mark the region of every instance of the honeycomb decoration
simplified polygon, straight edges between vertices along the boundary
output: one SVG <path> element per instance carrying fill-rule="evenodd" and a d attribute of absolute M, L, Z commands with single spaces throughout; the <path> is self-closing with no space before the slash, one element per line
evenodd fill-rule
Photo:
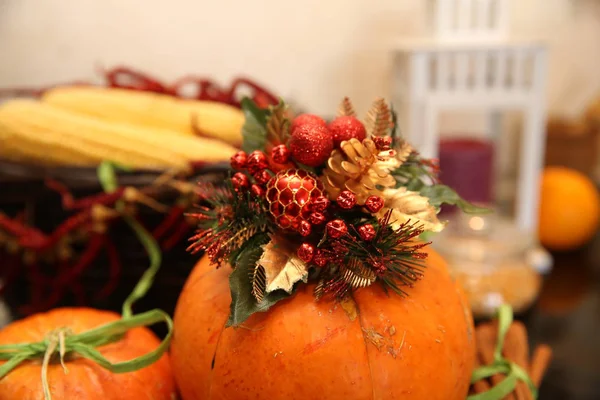
<path fill-rule="evenodd" d="M 273 217 L 277 225 L 284 229 L 297 229 L 302 221 L 308 221 L 311 211 L 311 205 L 316 198 L 323 195 L 324 189 L 322 182 L 315 176 L 305 170 L 297 169 L 289 169 L 280 172 L 272 178 L 267 184 L 266 198 L 269 206 L 269 212 Z"/>

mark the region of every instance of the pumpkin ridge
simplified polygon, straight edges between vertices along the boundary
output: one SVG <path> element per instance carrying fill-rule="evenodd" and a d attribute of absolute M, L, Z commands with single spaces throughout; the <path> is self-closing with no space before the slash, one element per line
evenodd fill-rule
<path fill-rule="evenodd" d="M 215 367 L 216 355 L 217 355 L 223 334 L 223 333 L 226 328 L 226 321 L 225 321 L 219 333 L 219 335 L 217 339 L 217 342 L 211 363 L 210 376 L 209 383 L 208 398 L 206 399 L 210 400 L 211 398 L 213 383 L 213 379 Z M 207 275 L 208 274 L 203 274 L 198 280 L 202 279 L 203 277 Z"/>
<path fill-rule="evenodd" d="M 373 378 L 373 374 L 371 364 L 371 360 L 370 355 L 368 349 L 368 343 L 367 339 L 365 335 L 365 331 L 362 323 L 361 312 L 359 303 L 354 298 L 351 293 L 350 296 L 356 305 L 358 311 L 357 316 L 358 322 L 365 347 L 365 352 L 367 357 L 367 361 L 369 372 L 372 390 L 372 400 L 375 400 L 375 386 Z"/>

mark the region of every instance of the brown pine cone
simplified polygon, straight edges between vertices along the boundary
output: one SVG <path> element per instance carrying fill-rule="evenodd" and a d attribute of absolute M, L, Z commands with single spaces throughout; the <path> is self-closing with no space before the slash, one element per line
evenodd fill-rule
<path fill-rule="evenodd" d="M 336 198 L 342 190 L 349 190 L 357 196 L 357 204 L 363 205 L 368 196 L 373 195 L 381 196 L 382 192 L 376 186 L 391 187 L 396 186 L 396 179 L 389 173 L 402 163 L 396 157 L 396 151 L 392 150 L 379 151 L 372 139 L 364 139 L 362 142 L 354 138 L 350 140 L 342 142 L 339 150 L 334 150 L 327 162 L 327 166 L 323 173 L 323 181 L 328 195 L 332 198 Z"/>

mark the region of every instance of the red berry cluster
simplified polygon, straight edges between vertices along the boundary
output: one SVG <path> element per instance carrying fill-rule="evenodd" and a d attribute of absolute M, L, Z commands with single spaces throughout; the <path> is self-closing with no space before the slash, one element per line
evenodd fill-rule
<path fill-rule="evenodd" d="M 264 153 L 260 151 L 255 151 L 248 155 L 243 151 L 239 151 L 231 157 L 230 163 L 232 168 L 239 171 L 232 176 L 232 183 L 235 190 L 240 191 L 250 188 L 251 193 L 256 196 L 262 196 L 264 193 L 264 186 L 272 177 L 268 169 L 269 165 L 268 159 Z M 255 183 L 251 184 L 247 174 L 240 170 L 246 170 L 253 178 Z"/>

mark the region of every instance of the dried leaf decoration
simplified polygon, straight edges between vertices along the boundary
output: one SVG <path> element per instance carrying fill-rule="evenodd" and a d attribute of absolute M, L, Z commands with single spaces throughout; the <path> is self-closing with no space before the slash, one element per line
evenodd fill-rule
<path fill-rule="evenodd" d="M 381 219 L 388 210 L 392 210 L 390 221 L 395 230 L 402 224 L 409 221 L 418 225 L 422 225 L 424 230 L 428 231 L 439 232 L 443 230 L 444 224 L 438 220 L 436 208 L 430 204 L 428 198 L 420 195 L 419 193 L 407 190 L 406 187 L 400 187 L 396 189 L 387 189 L 383 191 L 384 206 L 376 215 Z"/>
<path fill-rule="evenodd" d="M 276 290 L 282 289 L 289 293 L 291 293 L 295 283 L 301 280 L 307 283 L 308 273 L 308 269 L 306 263 L 301 260 L 296 254 L 296 247 L 283 238 L 275 236 L 271 236 L 271 241 L 263 246 L 264 251 L 257 264 L 264 268 L 265 280 L 265 284 L 264 293 L 270 293 Z"/>
<path fill-rule="evenodd" d="M 347 283 L 353 288 L 360 288 L 369 286 L 376 281 L 376 276 L 373 270 L 363 264 L 360 260 L 356 258 L 352 258 L 347 265 L 342 265 L 341 268 L 342 277 L 346 283 Z"/>
<path fill-rule="evenodd" d="M 266 128 L 267 130 L 267 140 L 270 145 L 274 146 L 281 144 L 286 143 L 289 135 L 289 120 L 286 115 L 287 107 L 282 101 L 278 105 L 270 107 L 270 114 L 267 118 Z"/>
<path fill-rule="evenodd" d="M 364 123 L 367 133 L 367 137 L 374 136 L 384 136 L 389 134 L 390 130 L 394 127 L 392 113 L 389 107 L 383 98 L 376 99 L 367 113 Z"/>
<path fill-rule="evenodd" d="M 266 282 L 266 276 L 265 269 L 261 264 L 256 264 L 252 270 L 250 278 L 252 283 L 252 290 L 251 292 L 255 299 L 259 303 L 263 301 L 265 296 Z"/>
<path fill-rule="evenodd" d="M 407 161 L 408 158 L 414 150 L 412 146 L 406 141 L 402 139 L 396 147 L 396 159 L 402 164 Z"/>
<path fill-rule="evenodd" d="M 338 109 L 337 116 L 356 116 L 356 113 L 350 99 L 348 97 L 344 97 Z"/>

